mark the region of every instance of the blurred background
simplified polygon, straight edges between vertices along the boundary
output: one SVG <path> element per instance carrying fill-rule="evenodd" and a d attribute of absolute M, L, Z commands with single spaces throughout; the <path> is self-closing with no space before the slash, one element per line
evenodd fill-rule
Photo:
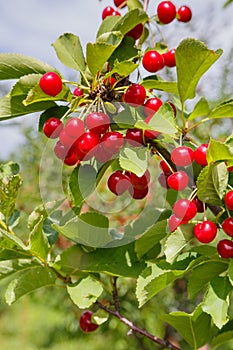
<path fill-rule="evenodd" d="M 128 329 L 112 318 L 92 335 L 84 334 L 80 331 L 78 321 L 81 313 L 66 297 L 65 291 L 50 287 L 23 298 L 9 308 L 0 297 L 0 340 L 1 348 L 5 350 L 69 350 L 80 349 L 101 350 L 107 346 L 115 350 L 136 349 L 141 350 L 160 349 L 146 339 L 127 335 Z M 74 72 L 60 64 L 51 45 L 63 32 L 70 32 L 79 36 L 84 49 L 87 42 L 95 40 L 95 35 L 102 20 L 101 16 L 103 8 L 109 5 L 114 6 L 111 0 L 68 0 L 24 0 L 22 6 L 22 0 L 0 2 L 0 53 L 18 53 L 34 57 L 55 66 L 68 80 L 77 78 Z M 224 1 L 198 0 L 173 0 L 177 7 L 186 4 L 193 10 L 193 20 L 187 24 L 175 22 L 163 28 L 163 32 L 170 48 L 176 47 L 183 38 L 192 37 L 203 41 L 211 48 L 215 50 L 221 47 L 225 53 L 202 80 L 199 88 L 201 93 L 214 104 L 231 97 L 233 85 L 233 44 L 232 40 L 233 24 L 232 18 L 233 10 L 233 5 L 223 9 Z M 0 160 L 5 162 L 11 159 L 20 162 L 24 184 L 19 197 L 18 206 L 25 213 L 25 217 L 41 202 L 38 184 L 38 169 L 43 146 L 43 135 L 37 134 L 38 115 L 31 115 L 0 123 Z M 173 335 L 170 329 L 164 326 L 161 320 L 161 316 L 164 311 L 183 310 L 192 312 L 193 304 L 185 300 L 186 286 L 186 280 L 179 281 L 145 305 L 142 310 L 137 311 L 137 303 L 134 297 L 135 281 L 129 279 L 128 281 L 120 281 L 120 296 L 122 300 L 123 313 L 139 325 L 156 335 L 163 337 L 165 333 Z M 220 138 L 228 132 L 232 132 L 232 122 L 228 120 L 219 125 L 215 120 L 209 127 L 216 136 Z M 12 82 L 0 82 L 0 94 L 4 96 Z M 150 0 L 149 15 L 155 14 L 158 1 Z M 233 343 L 225 346 L 221 346 L 221 350 L 233 349 Z M 200 132 L 199 138 L 205 138 L 206 130 L 204 127 Z M 52 169 L 47 169 L 48 176 L 53 177 Z M 51 180 L 47 191 L 53 192 Z M 184 344 L 182 350 L 192 350 Z"/>

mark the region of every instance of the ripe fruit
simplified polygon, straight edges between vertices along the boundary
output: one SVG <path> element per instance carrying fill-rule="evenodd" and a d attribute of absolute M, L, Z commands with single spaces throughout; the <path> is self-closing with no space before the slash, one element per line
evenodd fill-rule
<path fill-rule="evenodd" d="M 134 107 L 139 107 L 137 106 L 143 105 L 146 97 L 146 91 L 144 87 L 142 85 L 138 84 L 131 84 L 127 89 L 124 95 L 124 101 Z"/>
<path fill-rule="evenodd" d="M 149 72 L 155 73 L 156 72 L 160 70 L 164 67 L 164 59 L 162 55 L 158 52 L 154 50 L 150 50 L 145 53 L 142 59 L 142 64 L 145 69 Z"/>
<path fill-rule="evenodd" d="M 231 190 L 225 195 L 224 202 L 225 200 L 225 205 L 226 205 L 228 209 L 233 210 L 233 190 Z"/>
<path fill-rule="evenodd" d="M 119 7 L 124 8 L 126 5 L 126 0 L 114 0 L 114 3 L 116 7 Z"/>
<path fill-rule="evenodd" d="M 142 130 L 135 128 L 133 129 L 128 129 L 125 136 L 126 140 L 131 146 L 138 147 L 142 146 L 144 144 L 143 139 L 143 134 Z"/>
<path fill-rule="evenodd" d="M 75 142 L 76 141 L 74 137 L 71 137 L 71 136 L 67 134 L 66 129 L 65 127 L 60 133 L 59 138 L 60 142 L 68 149 L 71 148 L 72 144 L 73 146 Z"/>
<path fill-rule="evenodd" d="M 157 14 L 160 22 L 164 24 L 167 24 L 173 21 L 176 17 L 176 8 L 174 4 L 170 1 L 161 1 L 157 7 Z"/>
<path fill-rule="evenodd" d="M 85 131 L 84 122 L 80 119 L 75 117 L 71 117 L 67 122 L 65 126 L 65 132 L 67 135 L 75 140 L 79 139 L 84 133 Z"/>
<path fill-rule="evenodd" d="M 77 147 L 80 152 L 84 154 L 86 160 L 90 159 L 93 155 L 95 150 L 95 148 L 99 143 L 99 135 L 96 134 L 90 131 L 89 132 L 85 132 L 79 139 L 75 146 Z"/>
<path fill-rule="evenodd" d="M 130 181 L 134 188 L 137 189 L 142 190 L 147 187 L 150 181 L 150 174 L 148 170 L 146 170 L 146 172 L 140 177 L 135 174 L 131 172 L 129 176 Z"/>
<path fill-rule="evenodd" d="M 175 55 L 176 49 L 172 49 L 163 54 L 162 55 L 164 59 L 164 62 L 165 66 L 170 67 L 174 67 L 176 66 L 176 62 Z"/>
<path fill-rule="evenodd" d="M 127 175 L 123 174 L 121 170 L 118 170 L 111 174 L 108 180 L 108 186 L 109 190 L 118 196 L 123 194 L 124 193 L 130 188 L 131 184 L 130 180 Z"/>
<path fill-rule="evenodd" d="M 102 13 L 102 19 L 104 20 L 106 17 L 111 16 L 121 16 L 121 14 L 112 7 L 110 6 L 106 6 L 108 7 L 105 7 Z"/>
<path fill-rule="evenodd" d="M 204 144 L 202 144 L 194 150 L 193 157 L 196 163 L 197 163 L 202 166 L 206 166 L 208 164 L 206 154 L 207 154 L 208 144 L 206 143 Z"/>
<path fill-rule="evenodd" d="M 202 243 L 209 243 L 215 239 L 217 232 L 217 227 L 212 221 L 206 220 L 195 225 L 194 228 L 194 234 L 198 241 Z"/>
<path fill-rule="evenodd" d="M 223 239 L 218 242 L 217 248 L 219 255 L 223 258 L 227 258 L 225 259 L 232 258 L 233 256 L 233 242 L 227 239 Z"/>
<path fill-rule="evenodd" d="M 73 95 L 76 96 L 81 96 L 79 97 L 83 96 L 83 91 L 80 87 L 76 87 L 73 92 Z"/>
<path fill-rule="evenodd" d="M 109 77 L 104 79 L 103 82 L 107 87 L 113 87 L 115 84 L 117 80 L 112 76 Z"/>
<path fill-rule="evenodd" d="M 92 322 L 91 318 L 93 313 L 90 311 L 86 311 L 81 315 L 79 323 L 80 325 L 80 329 L 84 332 L 92 332 L 96 330 L 96 329 L 100 326 Z"/>
<path fill-rule="evenodd" d="M 139 39 L 141 36 L 143 32 L 143 30 L 144 28 L 142 23 L 140 23 L 124 35 L 132 37 L 135 40 Z"/>
<path fill-rule="evenodd" d="M 62 160 L 64 160 L 67 156 L 68 158 L 69 153 L 68 149 L 59 141 L 57 141 L 54 147 L 54 152 L 57 157 L 58 158 Z"/>
<path fill-rule="evenodd" d="M 148 193 L 149 189 L 148 186 L 142 189 L 134 188 L 133 189 L 132 197 L 135 199 L 139 200 L 145 198 Z"/>
<path fill-rule="evenodd" d="M 189 221 L 190 220 L 195 216 L 197 212 L 197 208 L 194 202 L 191 201 L 187 199 L 180 199 L 176 201 L 173 207 L 173 210 L 174 214 L 176 217 L 185 221 Z"/>
<path fill-rule="evenodd" d="M 146 142 L 148 142 L 153 139 L 158 137 L 160 134 L 160 132 L 152 130 L 148 130 L 150 129 L 144 131 L 144 137 Z M 149 124 L 150 121 L 153 117 L 153 115 L 149 115 L 151 116 L 146 117 L 144 121 L 147 124 Z"/>
<path fill-rule="evenodd" d="M 55 139 L 55 138 L 59 137 L 59 135 L 63 128 L 64 127 L 63 124 L 60 119 L 54 117 L 50 117 L 52 118 L 47 119 L 44 124 L 43 129 L 44 134 L 49 138 Z"/>
<path fill-rule="evenodd" d="M 197 208 L 197 212 L 199 213 L 203 213 L 204 211 L 204 203 L 197 197 L 196 196 L 193 200 L 193 201 L 195 204 Z"/>
<path fill-rule="evenodd" d="M 188 223 L 183 220 L 179 218 L 178 218 L 173 214 L 169 217 L 168 222 L 168 227 L 170 231 L 170 232 L 174 232 L 180 225 Z"/>
<path fill-rule="evenodd" d="M 178 166 L 187 166 L 191 164 L 193 160 L 193 150 L 190 148 L 186 146 L 182 146 L 175 148 L 171 153 L 171 159 L 175 165 L 176 164 Z"/>
<path fill-rule="evenodd" d="M 182 171 L 178 171 L 170 175 L 167 179 L 167 183 L 170 188 L 177 191 L 181 191 L 185 189 L 188 185 L 189 180 L 188 176 L 185 172 L 181 170 Z"/>
<path fill-rule="evenodd" d="M 168 173 L 161 172 L 158 177 L 158 180 L 161 186 L 164 188 L 168 189 L 169 187 L 167 183 L 167 179 L 168 177 L 171 173 L 168 174 Z"/>
<path fill-rule="evenodd" d="M 192 16 L 192 12 L 190 8 L 188 6 L 184 5 L 185 6 L 181 6 L 177 11 L 177 15 L 176 16 L 178 21 L 183 22 L 189 22 L 191 20 Z"/>
<path fill-rule="evenodd" d="M 228 217 L 230 218 L 226 218 L 222 223 L 222 228 L 226 234 L 232 237 L 233 237 L 233 217 Z"/>
<path fill-rule="evenodd" d="M 158 109 L 162 106 L 163 102 L 158 98 L 149 98 L 144 104 L 144 108 L 143 110 L 146 117 L 151 116 L 153 116 Z"/>
<path fill-rule="evenodd" d="M 163 160 L 161 160 L 159 164 L 161 169 L 165 174 L 169 174 L 170 176 L 171 172 L 171 169 L 167 162 Z"/>
<path fill-rule="evenodd" d="M 98 112 L 94 112 L 87 115 L 87 116 L 85 120 L 86 127 L 91 131 L 97 134 L 104 134 L 108 129 L 110 125 L 110 121 L 109 116 L 104 113 Z"/>
<path fill-rule="evenodd" d="M 40 78 L 39 85 L 42 91 L 48 95 L 53 97 L 60 93 L 62 90 L 62 81 L 60 77 L 57 73 L 53 72 L 47 72 Z"/>
<path fill-rule="evenodd" d="M 108 132 L 104 134 L 100 140 L 102 148 L 103 149 L 107 152 L 112 155 L 117 154 L 123 146 L 124 144 L 124 136 L 119 132 L 115 131 L 112 132 Z"/>

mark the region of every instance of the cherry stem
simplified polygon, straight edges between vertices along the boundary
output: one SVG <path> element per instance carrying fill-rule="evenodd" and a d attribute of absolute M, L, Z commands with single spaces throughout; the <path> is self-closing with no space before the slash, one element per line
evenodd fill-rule
<path fill-rule="evenodd" d="M 165 348 L 171 349 L 174 350 L 181 350 L 181 349 L 172 344 L 168 341 L 162 339 L 155 336 L 143 329 L 137 326 L 132 322 L 128 319 L 121 315 L 120 310 L 117 309 L 119 305 L 115 305 L 116 310 L 114 310 L 110 308 L 98 301 L 96 303 L 99 307 L 107 312 L 111 315 L 117 318 L 123 323 L 129 327 L 131 331 L 142 335 Z"/>

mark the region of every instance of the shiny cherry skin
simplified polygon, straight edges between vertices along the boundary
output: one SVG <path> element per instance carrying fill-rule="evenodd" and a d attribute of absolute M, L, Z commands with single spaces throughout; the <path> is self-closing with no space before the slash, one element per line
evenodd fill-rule
<path fill-rule="evenodd" d="M 170 67 L 174 67 L 176 66 L 176 62 L 175 55 L 176 49 L 172 49 L 163 54 L 162 55 L 164 59 L 164 62 L 165 66 Z"/>
<path fill-rule="evenodd" d="M 153 116 L 159 109 L 162 105 L 163 104 L 162 100 L 156 97 L 148 99 L 144 104 L 144 106 L 143 110 L 146 117 L 151 116 Z"/>
<path fill-rule="evenodd" d="M 99 135 L 96 134 L 90 131 L 89 132 L 85 132 L 78 140 L 78 141 L 75 145 L 75 146 L 77 149 L 77 151 L 81 152 L 81 154 L 85 155 L 85 160 L 87 160 L 91 159 L 99 143 Z"/>
<path fill-rule="evenodd" d="M 224 240 L 220 240 L 217 245 L 217 250 L 220 257 L 227 259 L 233 258 L 233 243 L 232 241 L 227 239 L 222 239 Z"/>
<path fill-rule="evenodd" d="M 60 141 L 57 141 L 54 147 L 54 152 L 57 158 L 58 158 L 62 160 L 63 160 L 67 157 L 69 156 L 69 149 L 63 145 Z"/>
<path fill-rule="evenodd" d="M 224 198 L 225 205 L 226 205 L 228 209 L 233 210 L 233 190 L 231 190 L 227 192 Z"/>
<path fill-rule="evenodd" d="M 186 222 L 185 221 L 181 219 L 176 217 L 175 214 L 173 214 L 169 217 L 168 222 L 168 227 L 170 232 L 174 232 L 180 225 L 188 223 Z"/>
<path fill-rule="evenodd" d="M 125 141 L 124 137 L 120 132 L 114 131 L 110 131 L 112 132 L 108 132 L 103 135 L 100 140 L 102 148 L 107 152 L 111 154 L 112 155 L 117 154 L 123 146 Z"/>
<path fill-rule="evenodd" d="M 110 121 L 109 117 L 105 113 L 99 112 L 92 112 L 86 116 L 85 123 L 87 128 L 91 131 L 98 134 L 103 134 L 108 130 L 110 125 Z"/>
<path fill-rule="evenodd" d="M 169 187 L 167 183 L 168 175 L 169 177 L 171 173 L 167 173 L 161 172 L 158 177 L 158 181 L 161 186 L 162 187 L 168 189 Z"/>
<path fill-rule="evenodd" d="M 85 128 L 84 123 L 81 119 L 75 117 L 71 117 L 67 122 L 64 129 L 67 135 L 75 140 L 79 139 L 85 132 Z"/>
<path fill-rule="evenodd" d="M 62 90 L 62 82 L 61 78 L 57 73 L 53 72 L 47 72 L 41 77 L 39 81 L 39 85 L 42 91 L 46 94 L 53 97 L 59 94 Z"/>
<path fill-rule="evenodd" d="M 131 183 L 135 189 L 137 189 L 141 190 L 147 187 L 150 181 L 150 175 L 149 170 L 145 170 L 147 171 L 141 176 L 138 176 L 135 174 L 131 172 L 129 178 Z"/>
<path fill-rule="evenodd" d="M 173 212 L 177 218 L 181 219 L 184 221 L 188 221 L 192 219 L 193 219 L 197 212 L 197 208 L 194 202 L 184 198 L 177 200 L 174 204 L 173 208 Z"/>
<path fill-rule="evenodd" d="M 139 200 L 144 199 L 147 195 L 149 191 L 149 189 L 147 185 L 146 187 L 142 189 L 134 188 L 133 189 L 132 197 L 137 200 Z"/>
<path fill-rule="evenodd" d="M 135 84 L 130 85 L 127 89 L 124 95 L 124 101 L 130 105 L 134 107 L 142 106 L 143 105 L 146 98 L 146 91 L 144 87 L 142 85 L 138 84 L 135 83 Z"/>
<path fill-rule="evenodd" d="M 204 144 L 202 144 L 195 149 L 193 155 L 193 159 L 194 157 L 195 162 L 202 166 L 204 166 L 208 165 L 207 158 L 207 154 L 208 144 L 206 143 Z"/>
<path fill-rule="evenodd" d="M 211 221 L 207 220 L 196 224 L 194 227 L 194 235 L 199 242 L 204 243 L 208 243 L 212 242 L 215 238 L 217 233 L 217 228 L 216 224 Z"/>
<path fill-rule="evenodd" d="M 59 137 L 60 133 L 62 130 L 64 126 L 61 120 L 57 118 L 53 117 L 50 117 L 50 118 L 46 120 L 43 126 L 43 131 L 44 133 L 48 138 L 55 139 L 58 137 Z"/>
<path fill-rule="evenodd" d="M 222 223 L 222 228 L 225 233 L 230 236 L 233 237 L 233 217 L 229 217 L 225 219 Z"/>
<path fill-rule="evenodd" d="M 188 6 L 184 5 L 182 6 L 177 10 L 177 14 L 176 16 L 178 21 L 182 22 L 186 22 L 185 23 L 190 21 L 192 17 L 192 12 L 190 8 Z"/>
<path fill-rule="evenodd" d="M 164 67 L 164 59 L 162 55 L 158 52 L 155 50 L 148 50 L 143 56 L 142 60 L 142 64 L 145 70 L 146 70 L 149 72 L 154 73 L 160 70 Z"/>
<path fill-rule="evenodd" d="M 96 330 L 96 329 L 100 326 L 94 323 L 93 323 L 91 319 L 93 314 L 91 311 L 85 311 L 81 316 L 79 321 L 80 327 L 80 329 L 84 332 L 92 332 Z"/>
<path fill-rule="evenodd" d="M 180 166 L 187 166 L 191 164 L 193 160 L 193 150 L 189 147 L 185 146 L 181 146 L 172 150 L 171 155 L 171 159 L 175 165 Z"/>
<path fill-rule="evenodd" d="M 107 6 L 107 8 L 106 6 L 102 12 L 102 19 L 104 20 L 106 17 L 111 16 L 121 16 L 121 14 L 112 7 L 111 6 Z"/>
<path fill-rule="evenodd" d="M 196 196 L 193 200 L 193 201 L 195 204 L 197 208 L 197 212 L 199 213 L 203 213 L 204 211 L 204 203 L 197 197 Z"/>
<path fill-rule="evenodd" d="M 171 168 L 165 160 L 161 160 L 159 164 L 160 167 L 163 172 L 170 175 L 171 173 Z"/>
<path fill-rule="evenodd" d="M 185 171 L 180 170 L 170 175 L 167 179 L 167 183 L 170 188 L 177 191 L 181 191 L 185 189 L 188 185 L 189 179 L 187 173 L 183 172 Z"/>
<path fill-rule="evenodd" d="M 118 170 L 113 173 L 112 173 L 108 179 L 108 182 L 107 182 L 109 190 L 116 195 L 119 196 L 126 192 L 130 188 L 131 184 L 129 177 L 127 175 L 123 174 L 121 170 Z"/>
<path fill-rule="evenodd" d="M 80 87 L 76 87 L 73 92 L 73 95 L 78 97 L 82 97 L 84 95 L 83 91 Z"/>
<path fill-rule="evenodd" d="M 142 23 L 140 23 L 124 35 L 132 37 L 135 40 L 139 39 L 141 36 L 143 32 L 144 27 Z"/>
<path fill-rule="evenodd" d="M 127 129 L 125 138 L 128 143 L 132 146 L 136 147 L 140 147 L 144 144 L 143 139 L 143 134 L 142 130 L 135 128 L 131 129 Z"/>
<path fill-rule="evenodd" d="M 163 1 L 159 3 L 157 7 L 157 14 L 159 21 L 163 24 L 167 24 L 173 21 L 176 17 L 176 8 L 174 4 L 170 1 Z"/>
<path fill-rule="evenodd" d="M 126 1 L 127 0 L 114 0 L 114 4 L 116 7 L 120 7 L 123 8 L 127 6 Z"/>

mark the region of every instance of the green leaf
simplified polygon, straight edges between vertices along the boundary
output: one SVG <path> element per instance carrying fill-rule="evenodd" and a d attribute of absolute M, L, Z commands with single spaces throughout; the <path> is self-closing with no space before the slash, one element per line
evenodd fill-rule
<path fill-rule="evenodd" d="M 86 198 L 95 190 L 96 184 L 96 178 L 97 174 L 95 169 L 90 165 L 85 164 L 80 166 L 76 167 L 71 174 L 69 180 L 68 188 L 68 192 L 72 202 L 73 206 L 79 207 Z"/>
<path fill-rule="evenodd" d="M 178 228 L 177 230 L 169 235 L 167 240 L 166 240 L 164 253 L 166 257 L 166 261 L 170 263 L 173 263 L 182 250 L 186 247 L 188 243 L 185 238 L 181 230 Z"/>
<path fill-rule="evenodd" d="M 233 0 L 227 0 L 224 5 L 224 8 L 230 5 L 233 1 Z"/>
<path fill-rule="evenodd" d="M 7 304 L 11 305 L 13 303 L 21 297 L 38 289 L 42 287 L 54 285 L 56 280 L 56 276 L 54 272 L 49 268 L 40 266 L 25 266 L 25 268 L 15 272 L 12 276 L 13 277 L 7 288 L 5 293 L 5 297 Z"/>
<path fill-rule="evenodd" d="M 137 8 L 143 9 L 143 7 L 142 3 L 138 0 L 127 0 L 127 5 L 129 10 L 131 10 Z"/>
<path fill-rule="evenodd" d="M 167 322 L 179 332 L 185 340 L 191 347 L 193 350 L 197 350 L 200 347 L 208 342 L 211 335 L 211 325 L 210 316 L 202 311 L 199 306 L 192 314 L 188 314 L 184 312 L 180 311 L 176 312 L 173 312 L 168 315 L 164 315 L 163 319 Z"/>
<path fill-rule="evenodd" d="M 138 176 L 142 176 L 145 172 L 147 170 L 148 164 L 148 156 L 147 149 L 145 148 L 136 148 L 125 147 L 120 151 L 119 160 L 120 166 L 125 170 L 135 173 Z"/>
<path fill-rule="evenodd" d="M 161 221 L 155 222 L 155 224 L 146 231 L 135 243 L 135 250 L 139 259 L 143 257 L 148 253 L 153 250 L 153 249 L 166 235 L 167 220 L 163 220 Z"/>
<path fill-rule="evenodd" d="M 70 68 L 80 71 L 85 71 L 86 66 L 85 59 L 80 41 L 79 37 L 73 34 L 69 33 L 64 33 L 66 34 L 61 35 L 52 45 L 54 48 L 59 59 L 64 65 L 69 67 Z"/>
<path fill-rule="evenodd" d="M 199 117 L 206 116 L 208 113 L 209 115 L 210 109 L 209 104 L 207 100 L 203 97 L 202 96 L 195 106 L 193 111 L 189 114 L 188 119 L 188 120 L 192 120 Z"/>
<path fill-rule="evenodd" d="M 200 200 L 206 203 L 213 205 L 222 206 L 222 199 L 226 190 L 228 182 L 228 173 L 227 168 L 223 162 L 219 164 L 211 164 L 203 168 L 198 177 L 197 182 L 197 189 L 198 187 L 197 195 Z"/>
<path fill-rule="evenodd" d="M 177 131 L 176 124 L 172 107 L 167 103 L 164 103 L 154 115 L 150 120 L 148 124 L 144 123 L 146 122 L 140 121 L 136 122 L 135 127 L 140 129 L 147 130 L 154 130 L 165 134 L 172 135 L 176 133 Z"/>
<path fill-rule="evenodd" d="M 98 298 L 102 294 L 103 290 L 102 284 L 97 280 L 93 279 L 93 278 L 89 276 L 86 278 L 81 280 L 78 284 L 74 285 L 75 286 L 69 285 L 67 286 L 67 290 L 73 302 L 81 309 L 89 308 L 93 303 L 95 303 Z"/>
<path fill-rule="evenodd" d="M 141 9 L 137 8 L 134 9 L 129 11 L 123 16 L 122 17 L 121 16 L 112 29 L 114 31 L 119 31 L 124 35 L 126 34 L 138 24 L 141 23 L 146 23 L 144 22 L 148 21 L 148 16 L 146 12 Z"/>
<path fill-rule="evenodd" d="M 221 55 L 223 51 L 219 49 L 220 50 L 215 51 L 211 50 L 202 42 L 198 40 L 191 38 L 187 38 L 182 41 L 179 45 L 176 50 L 176 63 L 178 82 L 178 89 L 182 104 L 188 99 L 194 98 L 196 94 L 196 87 L 200 79 L 203 75 L 214 63 Z"/>
<path fill-rule="evenodd" d="M 0 165 L 0 211 L 5 217 L 5 222 L 9 223 L 8 222 L 8 220 L 13 213 L 15 209 L 15 204 L 18 193 L 19 190 L 22 184 L 21 178 L 18 172 L 19 169 L 18 164 L 10 162 L 5 164 Z"/>
<path fill-rule="evenodd" d="M 0 80 L 11 79 L 17 79 L 22 76 L 35 73 L 36 74 L 43 74 L 49 71 L 56 71 L 55 68 L 43 62 L 32 57 L 19 54 L 12 54 L 0 53 Z"/>
<path fill-rule="evenodd" d="M 127 60 L 119 62 L 120 61 L 115 60 L 112 70 L 107 74 L 106 73 L 106 77 L 111 76 L 111 75 L 117 73 L 119 76 L 124 77 L 125 77 L 131 74 L 139 65 L 131 61 L 132 60 Z"/>
<path fill-rule="evenodd" d="M 163 91 L 177 95 L 179 94 L 178 91 L 177 82 L 167 81 L 162 80 L 158 80 L 157 76 L 149 76 L 140 82 L 141 86 L 142 85 L 147 89 L 154 89 Z"/>
<path fill-rule="evenodd" d="M 45 261 L 49 252 L 50 247 L 47 239 L 42 230 L 43 226 L 44 217 L 42 215 L 40 219 L 38 222 L 37 222 L 30 234 L 29 239 L 29 247 L 31 254 Z"/>
<path fill-rule="evenodd" d="M 65 251 L 60 255 L 59 260 L 55 263 L 55 267 L 67 274 L 80 274 L 80 272 L 97 273 L 104 273 L 110 275 L 128 277 L 136 278 L 139 274 L 145 267 L 145 264 L 143 262 L 139 262 L 135 253 L 134 248 L 134 242 L 126 245 L 122 245 L 118 247 L 112 248 L 99 248 L 91 252 L 87 252 L 78 245 L 73 246 Z"/>
<path fill-rule="evenodd" d="M 115 61 L 120 62 L 130 60 L 138 56 L 138 50 L 135 46 L 135 40 L 131 37 L 125 36 L 120 44 L 114 51 L 109 59 L 109 62 L 111 67 L 113 66 Z"/>
<path fill-rule="evenodd" d="M 229 301 L 229 297 L 226 297 L 226 300 L 224 300 L 217 295 L 212 287 L 213 286 L 210 286 L 206 294 L 202 303 L 202 307 L 203 311 L 210 315 L 215 325 L 220 329 L 227 323 L 229 319 L 228 315 Z"/>
<path fill-rule="evenodd" d="M 231 341 L 233 338 L 233 331 L 227 331 L 222 333 L 221 333 L 214 337 L 213 338 L 211 344 L 211 349 L 216 349 L 216 348 L 220 349 L 219 346 L 227 342 L 227 341 Z"/>
<path fill-rule="evenodd" d="M 120 19 L 119 16 L 108 16 L 102 21 L 97 33 L 96 39 L 98 39 L 98 37 L 105 33 L 108 33 L 113 30 L 113 29 L 116 24 Z"/>
<path fill-rule="evenodd" d="M 88 43 L 86 49 L 86 58 L 89 70 L 95 76 L 98 71 L 101 71 L 103 66 L 105 62 L 107 62 L 109 58 L 117 47 L 119 46 L 123 38 L 123 36 L 119 31 L 116 31 L 112 32 L 103 34 L 99 37 L 97 38 L 98 42 L 97 42 L 93 44 L 92 43 Z"/>
<path fill-rule="evenodd" d="M 0 228 L 0 235 L 4 237 L 5 238 L 7 242 L 12 243 L 21 250 L 29 251 L 28 250 L 28 248 L 18 236 L 12 234 L 7 231 Z"/>
<path fill-rule="evenodd" d="M 136 113 L 130 108 L 127 107 L 129 106 L 125 106 L 125 107 L 123 110 L 113 117 L 114 122 L 121 128 L 123 129 L 134 128 L 134 127 L 136 120 Z"/>
<path fill-rule="evenodd" d="M 190 298 L 193 299 L 201 292 L 214 277 L 219 275 L 221 273 L 226 270 L 228 266 L 225 262 L 217 261 L 202 261 L 198 266 L 194 268 L 188 282 L 188 293 Z"/>
<path fill-rule="evenodd" d="M 63 226 L 59 226 L 55 224 L 53 226 L 57 231 L 66 237 L 78 243 L 89 246 L 94 247 L 103 247 L 111 241 L 111 237 L 109 233 L 108 225 L 109 225 L 107 217 L 103 215 L 96 212 L 89 212 L 77 216 L 69 221 Z"/>
<path fill-rule="evenodd" d="M 212 139 L 211 139 L 208 146 L 207 153 L 207 159 L 208 163 L 220 161 L 224 161 L 231 160 L 233 159 L 233 147 L 230 146 L 219 141 Z M 224 165 L 221 166 L 224 168 Z"/>
<path fill-rule="evenodd" d="M 212 110 L 210 114 L 209 113 L 209 118 L 232 118 L 233 116 L 233 100 L 229 100 L 222 103 Z"/>

